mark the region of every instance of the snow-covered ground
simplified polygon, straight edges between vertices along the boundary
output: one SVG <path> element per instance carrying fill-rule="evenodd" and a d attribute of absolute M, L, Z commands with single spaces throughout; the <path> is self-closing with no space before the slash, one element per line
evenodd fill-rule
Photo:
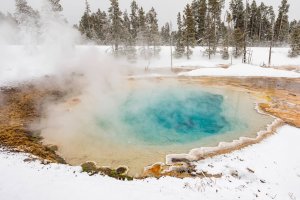
<path fill-rule="evenodd" d="M 218 156 L 196 163 L 199 171 L 203 170 L 209 173 L 223 173 L 222 178 L 207 178 L 203 179 L 195 178 L 178 179 L 169 177 L 158 179 L 160 180 L 153 179 L 137 180 L 130 182 L 126 182 L 118 181 L 108 177 L 97 176 L 89 176 L 85 173 L 80 173 L 80 168 L 56 164 L 44 165 L 39 162 L 24 162 L 23 160 L 27 158 L 27 154 L 15 153 L 0 151 L 0 199 L 7 200 L 21 200 L 36 199 L 51 200 L 70 199 L 74 200 L 79 199 L 129 199 L 134 200 L 147 199 L 151 200 L 156 199 L 217 199 L 221 200 L 230 199 L 266 199 L 295 200 L 300 198 L 300 157 L 298 153 L 300 149 L 299 143 L 300 139 L 300 130 L 287 125 L 278 130 L 278 133 L 260 143 L 248 147 L 230 154 Z"/>
<path fill-rule="evenodd" d="M 150 70 L 147 76 L 157 76 L 166 75 L 165 73 L 151 72 L 151 69 L 169 69 L 171 64 L 170 53 L 170 47 L 161 47 L 160 57 L 149 60 L 139 59 L 133 63 L 123 59 L 117 60 L 108 56 L 111 51 L 111 47 L 107 46 L 89 46 L 61 47 L 56 45 L 50 46 L 10 46 L 0 45 L 0 85 L 16 81 L 25 81 L 34 78 L 73 70 L 81 67 L 87 69 L 86 66 L 93 65 L 99 68 L 99 72 L 104 65 L 119 66 L 120 70 L 136 68 L 143 69 L 147 66 Z M 173 66 L 185 69 L 195 69 L 194 71 L 180 74 L 186 76 L 261 76 L 288 77 L 299 78 L 300 74 L 294 71 L 286 71 L 269 68 L 259 67 L 267 63 L 269 49 L 264 47 L 260 47 L 251 48 L 252 54 L 252 60 L 251 65 L 242 64 L 242 57 L 234 59 L 223 60 L 220 55 L 213 56 L 210 61 L 207 56 L 203 55 L 204 47 L 196 47 L 189 61 L 185 58 L 177 59 L 173 58 Z M 289 48 L 273 48 L 272 66 L 276 67 L 281 66 L 300 66 L 300 57 L 296 58 L 289 58 L 288 55 Z M 144 77 L 145 74 L 134 74 L 138 77 Z M 227 69 L 221 67 L 225 66 L 231 66 Z M 113 70 L 119 70 L 116 66 Z"/>
<path fill-rule="evenodd" d="M 228 76 L 247 77 L 281 77 L 296 78 L 300 78 L 300 73 L 292 71 L 283 70 L 270 68 L 266 68 L 258 66 L 255 66 L 247 64 L 235 64 L 237 65 L 233 65 L 228 68 L 204 68 L 193 70 L 189 72 L 187 72 L 179 73 L 179 76 Z"/>
<path fill-rule="evenodd" d="M 173 56 L 173 66 L 176 67 L 196 68 L 207 67 L 218 67 L 226 65 L 236 65 L 242 63 L 242 57 L 235 58 L 233 57 L 226 60 L 222 59 L 220 53 L 215 54 L 217 55 L 212 55 L 211 60 L 204 54 L 206 47 L 194 47 L 192 56 L 188 61 L 184 55 L 182 58 L 178 59 Z M 140 67 L 159 68 L 170 68 L 171 64 L 171 50 L 169 46 L 161 46 L 159 55 L 157 58 L 153 58 L 149 60 L 139 59 L 132 65 Z M 275 67 L 280 66 L 299 66 L 300 61 L 300 57 L 292 58 L 288 57 L 289 47 L 283 47 L 279 48 L 277 47 L 272 49 L 272 53 L 271 66 Z M 247 54 L 247 58 L 251 58 L 249 64 L 256 66 L 264 66 L 268 64 L 269 54 L 269 47 L 249 47 L 247 51 L 251 52 L 251 56 Z M 94 46 L 94 50 L 98 52 L 99 55 L 102 55 L 106 53 L 110 53 L 113 49 L 109 46 Z M 79 46 L 79 48 L 87 50 L 87 46 Z M 171 48 L 174 54 L 175 47 Z M 140 52 L 139 47 L 137 47 L 137 52 Z M 228 51 L 232 51 L 231 47 Z M 220 49 L 217 50 L 220 51 Z"/>
<path fill-rule="evenodd" d="M 217 54 L 210 59 L 202 53 L 205 51 L 205 47 L 194 47 L 193 50 L 193 54 L 190 60 L 188 60 L 184 57 L 180 59 L 173 59 L 173 65 L 177 67 L 186 67 L 188 66 L 197 68 L 198 67 L 217 67 L 220 65 L 234 65 L 242 63 L 242 57 L 234 58 L 226 60 L 222 59 L 220 54 Z M 272 56 L 271 65 L 274 66 L 299 66 L 300 61 L 300 57 L 294 58 L 289 58 L 288 55 L 289 48 L 284 47 L 282 48 L 273 48 L 272 52 Z M 268 64 L 269 54 L 269 48 L 265 47 L 252 47 L 247 49 L 251 54 L 251 60 L 250 65 L 262 66 Z M 170 67 L 170 47 L 161 47 L 160 58 L 159 60 L 155 60 L 151 61 L 151 67 Z"/>

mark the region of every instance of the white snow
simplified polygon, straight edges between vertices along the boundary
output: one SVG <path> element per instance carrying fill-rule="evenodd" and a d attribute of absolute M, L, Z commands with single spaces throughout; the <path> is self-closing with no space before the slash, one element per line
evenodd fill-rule
<path fill-rule="evenodd" d="M 97 175 L 91 177 L 84 173 L 80 173 L 80 168 L 56 164 L 46 165 L 40 164 L 38 161 L 29 163 L 22 161 L 29 156 L 21 153 L 12 153 L 1 150 L 0 155 L 0 199 L 7 200 L 30 200 L 41 199 L 45 200 L 76 199 L 124 199 L 139 200 L 168 199 L 172 200 L 177 199 L 217 199 L 221 200 L 226 199 L 293 199 L 300 199 L 300 193 L 299 189 L 300 183 L 300 157 L 297 152 L 300 152 L 300 129 L 286 125 L 278 130 L 278 133 L 262 142 L 243 149 L 230 154 L 218 156 L 196 163 L 199 171 L 204 170 L 210 173 L 222 173 L 223 175 L 221 179 L 211 178 L 202 179 L 196 178 L 177 179 L 168 177 L 157 180 L 155 179 L 137 180 L 130 182 L 124 182 Z M 254 173 L 250 172 L 247 168 L 254 171 Z M 231 174 L 237 174 L 237 177 L 232 176 Z"/>
<path fill-rule="evenodd" d="M 208 58 L 208 56 L 204 55 L 205 47 L 193 47 L 193 53 L 189 61 L 185 56 L 179 59 L 173 58 L 173 66 L 178 67 L 186 67 L 190 68 L 191 67 L 195 68 L 208 67 L 220 67 L 220 65 L 236 65 L 242 63 L 242 57 L 234 58 L 234 57 L 227 60 L 222 59 L 220 54 L 212 55 L 211 59 Z M 299 66 L 300 61 L 300 57 L 292 58 L 288 57 L 289 47 L 277 47 L 272 49 L 272 53 L 271 66 L 275 67 L 280 66 Z M 250 64 L 256 66 L 263 66 L 268 64 L 269 54 L 269 48 L 265 47 L 249 47 L 247 51 L 251 52 L 251 59 Z M 150 68 L 165 67 L 170 67 L 171 60 L 170 55 L 170 47 L 166 46 L 162 46 L 161 49 L 159 58 L 150 60 L 150 65 L 147 61 L 147 65 L 149 64 Z M 139 65 L 145 66 L 145 62 L 141 60 L 136 64 Z M 101 47 L 102 49 L 105 47 Z M 229 50 L 231 51 L 231 47 Z M 174 53 L 174 47 L 173 50 Z"/>
<path fill-rule="evenodd" d="M 189 72 L 187 72 L 179 73 L 179 76 L 228 76 L 247 77 L 283 77 L 294 78 L 298 78 L 300 77 L 300 73 L 292 71 L 281 70 L 277 69 L 260 67 L 247 64 L 236 64 L 238 65 L 233 65 L 228 68 L 204 68 L 193 70 Z"/>
<path fill-rule="evenodd" d="M 171 61 L 170 56 L 170 47 L 161 47 L 160 57 L 151 59 L 152 60 L 139 59 L 133 63 L 129 62 L 125 59 L 116 60 L 108 56 L 111 51 L 111 47 L 107 46 L 82 46 L 70 47 L 70 45 L 66 47 L 62 47 L 58 45 L 49 46 L 45 45 L 38 46 L 0 45 L 0 83 L 1 85 L 18 81 L 24 81 L 55 73 L 59 74 L 63 71 L 71 71 L 76 67 L 92 64 L 100 67 L 108 60 L 109 64 L 119 66 L 120 70 L 129 69 L 143 69 L 147 67 L 150 69 L 164 69 L 149 75 L 152 76 L 166 76 L 166 71 L 170 66 Z M 223 60 L 220 55 L 214 55 L 210 61 L 207 56 L 203 55 L 204 47 L 196 47 L 190 61 L 185 58 L 177 59 L 173 58 L 173 66 L 185 69 L 195 69 L 194 71 L 180 74 L 186 76 L 257 76 L 280 77 L 286 77 L 299 78 L 300 74 L 295 71 L 288 71 L 271 68 L 259 67 L 267 63 L 268 57 L 268 48 L 250 48 L 253 52 L 251 65 L 242 64 L 242 58 L 232 59 L 232 66 L 231 59 L 227 60 Z M 289 48 L 273 48 L 272 66 L 276 67 L 285 66 L 299 66 L 300 61 L 300 57 L 296 58 L 291 58 L 287 57 Z M 144 77 L 145 75 L 142 70 L 141 74 L 134 74 L 140 77 Z M 227 70 L 221 66 L 228 66 L 231 65 Z"/>

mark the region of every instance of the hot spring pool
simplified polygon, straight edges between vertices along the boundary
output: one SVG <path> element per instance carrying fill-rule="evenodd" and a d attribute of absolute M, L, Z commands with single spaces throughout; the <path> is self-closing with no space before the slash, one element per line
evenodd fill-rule
<path fill-rule="evenodd" d="M 128 97 L 120 109 L 121 119 L 126 126 L 128 135 L 145 144 L 152 145 L 161 145 L 184 144 L 190 143 L 201 139 L 233 130 L 245 128 L 248 125 L 237 118 L 224 111 L 224 97 L 218 94 L 214 94 L 190 87 L 182 90 L 174 88 L 163 89 L 159 88 L 154 92 L 150 93 L 138 90 L 130 93 Z"/>
<path fill-rule="evenodd" d="M 190 149 L 206 146 L 214 146 L 223 141 L 231 141 L 242 136 L 255 137 L 258 131 L 266 128 L 267 124 L 272 122 L 273 118 L 257 113 L 254 109 L 254 100 L 249 94 L 229 89 L 218 89 L 210 87 L 202 87 L 198 85 L 180 84 L 160 84 L 156 83 L 149 85 L 139 85 L 131 86 L 125 90 L 123 89 L 99 95 L 86 94 L 79 97 L 81 101 L 78 105 L 71 106 L 66 103 L 52 106 L 50 115 L 46 121 L 46 127 L 42 133 L 46 143 L 59 144 L 59 152 L 70 164 L 80 164 L 86 161 L 95 161 L 102 166 L 117 167 L 121 165 L 129 166 L 131 176 L 140 173 L 145 166 L 158 162 L 164 162 L 166 154 L 175 153 L 187 153 Z M 55 116 L 56 120 L 49 120 Z"/>

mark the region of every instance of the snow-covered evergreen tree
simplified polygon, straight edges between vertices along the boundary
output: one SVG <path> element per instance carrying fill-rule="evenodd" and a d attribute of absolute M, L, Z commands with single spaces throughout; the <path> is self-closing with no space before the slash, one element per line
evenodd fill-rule
<path fill-rule="evenodd" d="M 107 15 L 105 11 L 101 11 L 99 8 L 96 13 L 92 13 L 91 17 L 91 21 L 94 33 L 95 33 L 95 39 L 98 45 L 99 44 L 107 44 L 107 34 L 110 33 L 106 30 L 109 30 L 109 23 Z"/>
<path fill-rule="evenodd" d="M 199 42 L 197 42 L 201 44 L 204 38 L 206 22 L 205 23 L 207 11 L 207 5 L 206 0 L 200 0 L 199 3 L 199 17 L 197 21 L 198 25 L 197 26 L 197 34 L 199 38 Z"/>
<path fill-rule="evenodd" d="M 298 22 L 296 23 L 298 24 L 294 24 L 291 31 L 290 43 L 290 47 L 289 56 L 292 57 L 296 57 L 300 55 L 300 21 Z"/>
<path fill-rule="evenodd" d="M 257 16 L 258 10 L 257 5 L 255 0 L 253 0 L 250 7 L 249 15 L 249 19 L 247 31 L 248 31 L 248 36 L 252 41 L 252 43 L 255 39 L 256 32 L 258 28 L 258 22 L 257 24 L 258 18 L 258 14 Z"/>
<path fill-rule="evenodd" d="M 48 0 L 49 4 L 50 3 L 52 11 L 55 12 L 59 12 L 63 11 L 63 8 L 60 3 L 60 0 Z"/>
<path fill-rule="evenodd" d="M 230 34 L 229 27 L 226 27 L 225 23 L 223 21 L 221 24 L 220 30 L 222 41 L 222 49 L 221 51 L 222 59 L 227 60 L 229 59 L 229 46 Z"/>
<path fill-rule="evenodd" d="M 205 33 L 204 41 L 207 46 L 206 51 L 205 49 L 205 54 L 207 54 L 210 60 L 212 53 L 213 55 L 215 51 L 213 45 L 215 43 L 216 37 L 215 33 L 216 31 L 216 26 L 214 26 L 214 23 L 212 19 L 211 14 L 210 12 L 207 13 L 206 22 L 206 28 L 204 33 Z"/>
<path fill-rule="evenodd" d="M 29 6 L 26 0 L 15 0 L 15 4 L 16 8 L 15 17 L 18 23 L 21 24 L 26 24 L 26 26 L 27 26 L 38 25 L 39 15 L 38 11 L 34 10 L 33 8 Z"/>
<path fill-rule="evenodd" d="M 91 13 L 90 6 L 87 0 L 85 0 L 85 11 L 79 23 L 79 30 L 83 36 L 84 35 L 87 39 L 93 39 L 94 33 L 91 20 Z"/>
<path fill-rule="evenodd" d="M 291 21 L 289 27 L 289 34 L 291 34 L 294 29 L 298 24 L 298 21 L 294 19 L 294 20 Z"/>
<path fill-rule="evenodd" d="M 200 35 L 198 33 L 198 23 L 200 15 L 199 10 L 199 0 L 193 0 L 191 4 L 191 7 L 195 22 L 196 32 L 195 36 L 196 40 L 196 43 L 197 45 L 200 40 Z"/>
<path fill-rule="evenodd" d="M 134 37 L 132 34 L 131 22 L 127 12 L 126 10 L 123 14 L 123 27 L 122 42 L 124 46 L 123 49 L 123 55 L 124 55 L 129 59 L 127 60 L 133 61 L 136 59 L 136 55 L 135 40 L 133 37 Z"/>
<path fill-rule="evenodd" d="M 146 59 L 148 59 L 148 53 L 146 48 L 147 40 L 147 33 L 148 35 L 146 24 L 146 19 L 145 12 L 143 8 L 144 7 L 140 7 L 138 11 L 138 23 L 137 40 L 137 44 L 140 46 L 139 51 L 142 56 Z"/>
<path fill-rule="evenodd" d="M 244 45 L 245 40 L 245 29 L 244 12 L 244 8 L 243 1 L 241 0 L 232 0 L 230 3 L 230 7 L 232 19 L 234 23 L 233 40 L 233 44 L 235 48 L 234 55 L 235 57 L 239 56 L 242 52 L 242 49 Z"/>
<path fill-rule="evenodd" d="M 209 58 L 211 54 L 215 54 L 218 44 L 218 40 L 219 42 L 220 38 L 222 35 L 220 29 L 221 31 L 221 17 L 222 9 L 224 5 L 224 0 L 208 0 L 207 8 L 208 16 L 206 19 L 207 26 L 206 29 L 206 34 L 207 40 L 209 44 L 208 50 Z M 208 30 L 209 32 L 209 33 L 207 32 Z"/>
<path fill-rule="evenodd" d="M 281 5 L 279 7 L 278 16 L 275 23 L 274 33 L 274 37 L 275 41 L 282 42 L 280 43 L 286 42 L 288 38 L 289 26 L 288 11 L 289 13 L 289 5 L 287 0 L 282 0 L 281 3 Z"/>
<path fill-rule="evenodd" d="M 161 34 L 161 44 L 164 45 L 170 45 L 171 34 L 170 25 L 168 22 L 163 26 L 162 25 L 160 36 Z"/>
<path fill-rule="evenodd" d="M 176 39 L 175 56 L 177 58 L 181 58 L 184 54 L 185 50 L 184 43 L 183 26 L 182 19 L 180 12 L 179 12 L 177 16 L 177 22 L 178 30 L 176 34 Z"/>
<path fill-rule="evenodd" d="M 192 3 L 191 7 L 192 7 L 194 17 L 195 21 L 196 31 L 196 42 L 198 45 L 203 44 L 205 33 L 206 26 L 207 6 L 207 1 L 205 0 L 194 0 Z"/>
<path fill-rule="evenodd" d="M 137 4 L 135 0 L 133 0 L 131 4 L 130 23 L 131 21 L 131 32 L 132 38 L 133 38 L 135 43 L 136 43 L 138 34 L 139 26 L 139 9 Z"/>
<path fill-rule="evenodd" d="M 122 34 L 123 34 L 122 31 L 122 13 L 119 7 L 119 3 L 118 0 L 110 0 L 110 4 L 111 4 L 108 11 L 109 13 L 109 17 L 111 24 L 110 30 L 112 43 L 114 48 L 113 48 L 115 53 L 118 54 L 119 46 L 121 42 Z"/>
<path fill-rule="evenodd" d="M 145 12 L 143 8 L 144 7 L 140 7 L 138 11 L 138 28 L 137 35 L 139 44 L 145 45 L 147 35 L 146 24 L 146 19 Z"/>
<path fill-rule="evenodd" d="M 159 34 L 158 23 L 157 14 L 154 8 L 152 7 L 148 13 L 146 14 L 146 18 L 147 42 L 147 46 L 152 48 L 152 51 L 147 53 L 149 53 L 149 55 L 157 56 L 158 55 L 160 50 L 159 46 L 160 40 Z"/>
<path fill-rule="evenodd" d="M 40 28 L 41 25 L 39 12 L 35 10 L 31 7 L 28 4 L 26 0 L 15 0 L 16 10 L 14 14 L 14 19 L 16 22 L 20 32 L 22 36 L 21 41 L 21 43 L 26 44 L 32 45 L 33 44 L 38 44 L 40 40 L 41 33 Z"/>
<path fill-rule="evenodd" d="M 264 6 L 263 2 L 260 7 L 260 15 L 261 17 L 259 27 L 259 39 L 258 41 L 261 45 L 261 42 L 264 42 L 272 40 L 273 36 L 274 27 L 275 19 L 275 14 L 272 6 Z"/>
<path fill-rule="evenodd" d="M 184 11 L 183 24 L 183 29 L 184 45 L 186 48 L 186 53 L 187 59 L 189 59 L 193 52 L 192 49 L 195 45 L 196 41 L 196 31 L 195 22 L 192 10 L 189 4 L 187 4 Z"/>

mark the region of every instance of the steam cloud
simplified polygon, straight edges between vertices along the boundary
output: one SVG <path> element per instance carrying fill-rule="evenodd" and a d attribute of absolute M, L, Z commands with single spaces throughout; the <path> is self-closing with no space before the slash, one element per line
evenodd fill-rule
<path fill-rule="evenodd" d="M 72 96 L 60 105 L 49 102 L 44 105 L 47 118 L 38 125 L 44 128 L 53 131 L 53 138 L 57 133 L 61 139 L 65 138 L 71 141 L 73 136 L 99 132 L 96 125 L 96 119 L 99 114 L 116 122 L 113 126 L 121 131 L 123 127 L 119 122 L 118 107 L 129 93 L 127 76 L 135 70 L 134 65 L 121 58 L 117 59 L 111 55 L 104 52 L 109 51 L 110 47 L 100 47 L 91 43 L 87 46 L 83 45 L 85 41 L 81 38 L 80 33 L 66 22 L 63 16 L 58 13 L 52 12 L 46 2 L 40 10 L 40 18 L 36 21 L 26 20 L 19 24 L 11 19 L 0 20 L 0 86 L 13 84 L 30 80 L 38 79 L 48 75 L 55 77 L 55 82 L 46 83 L 66 89 L 72 89 Z M 66 79 L 71 77 L 74 79 L 71 86 L 66 84 Z M 77 105 L 72 105 L 72 99 L 78 99 L 80 103 Z M 155 89 L 150 83 L 145 81 L 144 84 L 149 88 Z M 106 136 L 111 137 L 116 132 L 108 132 Z M 75 74 L 80 76 L 71 76 Z"/>

